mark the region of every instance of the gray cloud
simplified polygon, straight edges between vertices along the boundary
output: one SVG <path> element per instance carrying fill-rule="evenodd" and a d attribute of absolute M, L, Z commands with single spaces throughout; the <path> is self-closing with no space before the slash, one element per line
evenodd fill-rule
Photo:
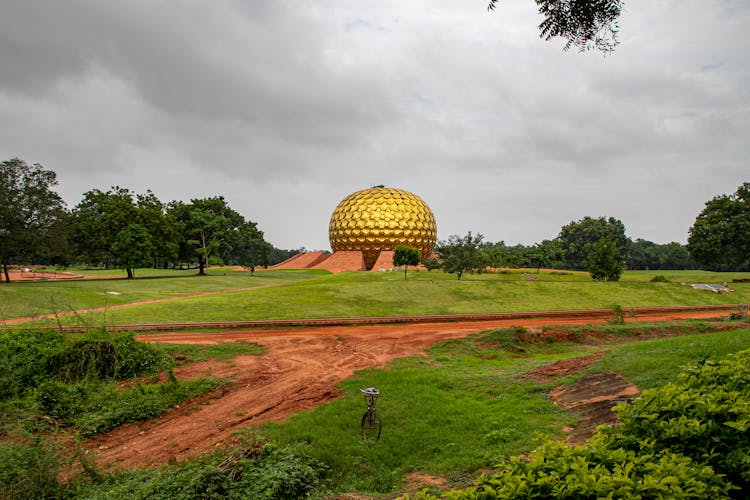
<path fill-rule="evenodd" d="M 484 233 L 488 239 L 530 243 L 555 236 L 562 225 L 587 215 L 621 217 L 630 235 L 659 241 L 682 240 L 704 202 L 717 194 L 731 192 L 747 178 L 750 126 L 750 44 L 744 28 L 750 18 L 750 7 L 744 1 L 629 1 L 621 23 L 622 44 L 612 56 L 561 52 L 561 43 L 539 41 L 534 2 L 504 2 L 493 15 L 471 2 L 440 1 L 359 3 L 330 0 L 312 3 L 219 1 L 178 3 L 69 1 L 3 2 L 0 13 L 0 158 L 18 156 L 57 170 L 62 194 L 72 206 L 86 190 L 118 184 L 139 191 L 151 188 L 163 201 L 223 194 L 235 209 L 257 222 L 276 246 L 326 248 L 328 216 L 349 192 L 382 183 L 414 191 L 429 203 L 436 215 L 441 239 L 470 229 Z"/>

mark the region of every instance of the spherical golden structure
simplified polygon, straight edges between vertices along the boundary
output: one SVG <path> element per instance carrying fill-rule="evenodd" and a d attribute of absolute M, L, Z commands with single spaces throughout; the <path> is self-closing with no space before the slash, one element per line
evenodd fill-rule
<path fill-rule="evenodd" d="M 362 251 L 366 268 L 371 269 L 382 250 L 394 250 L 397 245 L 405 245 L 418 249 L 424 259 L 432 253 L 436 239 L 436 226 L 433 213 L 424 201 L 412 193 L 399 189 L 377 186 L 350 194 L 338 204 L 331 217 L 329 227 L 329 239 L 333 251 Z"/>

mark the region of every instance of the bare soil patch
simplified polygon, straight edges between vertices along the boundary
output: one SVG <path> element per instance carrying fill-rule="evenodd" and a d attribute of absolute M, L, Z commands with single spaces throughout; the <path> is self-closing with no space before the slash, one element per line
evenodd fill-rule
<path fill-rule="evenodd" d="M 363 368 L 383 366 L 395 358 L 422 354 L 425 349 L 440 341 L 461 337 L 492 328 L 516 326 L 537 327 L 560 321 L 538 318 L 523 320 L 508 320 L 331 327 L 318 327 L 290 330 L 254 330 L 192 333 L 178 332 L 138 336 L 139 340 L 150 342 L 193 343 L 214 343 L 240 341 L 255 343 L 265 348 L 266 352 L 259 356 L 238 356 L 228 363 L 211 361 L 194 364 L 175 370 L 176 378 L 181 379 L 210 375 L 229 378 L 234 384 L 216 393 L 186 403 L 149 422 L 125 425 L 95 438 L 86 444 L 89 453 L 94 453 L 102 466 L 133 468 L 161 464 L 194 456 L 232 441 L 234 432 L 267 421 L 282 421 L 290 415 L 329 402 L 340 395 L 337 383 Z M 645 320 L 716 317 L 720 312 L 669 313 L 666 317 L 648 316 Z M 565 320 L 570 324 L 597 323 L 605 320 L 581 317 Z M 560 365 L 547 371 L 563 372 L 567 369 Z"/>
<path fill-rule="evenodd" d="M 614 424 L 618 421 L 611 409 L 618 404 L 629 400 L 640 395 L 640 390 L 633 384 L 617 373 L 612 371 L 593 374 L 583 377 L 571 386 L 558 387 L 549 393 L 555 403 L 566 409 L 576 411 L 581 414 L 581 419 L 566 437 L 566 441 L 572 444 L 581 444 L 592 435 L 597 426 L 605 424 Z"/>

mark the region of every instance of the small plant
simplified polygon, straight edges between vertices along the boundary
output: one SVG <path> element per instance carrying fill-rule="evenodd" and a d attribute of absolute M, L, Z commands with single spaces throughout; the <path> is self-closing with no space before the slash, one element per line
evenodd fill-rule
<path fill-rule="evenodd" d="M 727 319 L 732 320 L 738 320 L 743 321 L 748 319 L 748 304 L 738 304 L 736 312 L 731 312 Z"/>
<path fill-rule="evenodd" d="M 614 316 L 608 320 L 608 323 L 612 325 L 622 325 L 625 323 L 624 319 L 624 315 L 622 306 L 618 305 L 613 305 Z"/>
<path fill-rule="evenodd" d="M 669 278 L 668 280 L 664 275 L 656 275 L 651 278 L 650 282 L 655 282 L 653 283 L 662 282 L 669 282 Z"/>

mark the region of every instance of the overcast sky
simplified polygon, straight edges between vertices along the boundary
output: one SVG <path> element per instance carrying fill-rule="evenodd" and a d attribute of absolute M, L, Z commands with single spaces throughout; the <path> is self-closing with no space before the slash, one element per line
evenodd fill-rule
<path fill-rule="evenodd" d="M 0 161 L 16 157 L 58 172 L 58 191 L 72 209 L 85 191 L 119 185 L 141 193 L 150 188 L 163 202 L 222 195 L 235 210 L 257 223 L 270 242 L 281 248 L 328 249 L 328 222 L 337 204 L 350 193 L 379 183 L 418 194 L 434 211 L 440 240 L 470 230 L 484 234 L 487 240 L 529 244 L 557 236 L 561 226 L 585 216 L 611 216 L 623 220 L 630 238 L 683 242 L 703 204 L 716 195 L 733 193 L 750 175 L 750 3 L 746 0 L 627 0 L 621 23 L 621 44 L 612 55 L 561 51 L 562 42 L 545 42 L 538 37 L 539 18 L 533 0 L 501 0 L 495 13 L 486 12 L 486 0 L 174 1 L 0 0 Z"/>

